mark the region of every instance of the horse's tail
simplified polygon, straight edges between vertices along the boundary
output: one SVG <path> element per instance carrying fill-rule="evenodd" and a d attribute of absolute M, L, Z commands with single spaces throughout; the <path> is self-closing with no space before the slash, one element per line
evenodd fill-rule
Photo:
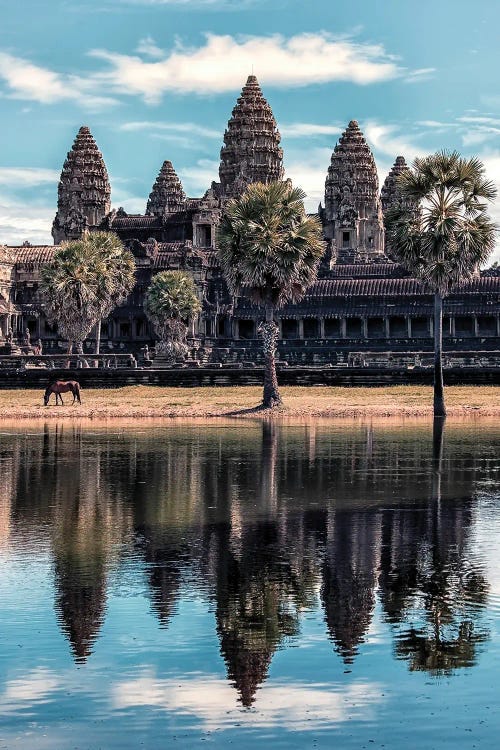
<path fill-rule="evenodd" d="M 74 385 L 74 393 L 76 397 L 79 404 L 81 404 L 80 390 L 80 386 L 78 382 L 75 382 Z"/>

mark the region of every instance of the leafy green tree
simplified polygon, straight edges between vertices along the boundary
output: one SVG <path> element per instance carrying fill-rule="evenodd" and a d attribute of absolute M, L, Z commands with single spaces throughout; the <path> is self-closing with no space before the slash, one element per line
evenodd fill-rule
<path fill-rule="evenodd" d="M 124 301 L 133 288 L 135 277 L 135 265 L 132 253 L 125 249 L 118 237 L 114 233 L 99 232 L 85 235 L 82 239 L 61 244 L 56 250 L 51 262 L 42 269 L 40 286 L 41 300 L 49 320 L 57 323 L 60 332 L 68 341 L 68 353 L 71 353 L 75 344 L 78 351 L 93 327 L 97 325 L 98 329 L 96 353 L 99 353 L 100 323 L 117 305 Z"/>
<path fill-rule="evenodd" d="M 196 292 L 196 287 L 192 277 L 183 271 L 166 271 L 156 274 L 153 278 L 145 296 L 144 307 L 147 316 L 153 325 L 156 333 L 160 339 L 159 350 L 169 354 L 173 360 L 185 354 L 186 348 L 185 341 L 188 328 L 188 323 L 202 308 Z"/>
<path fill-rule="evenodd" d="M 228 202 L 218 232 L 218 257 L 231 292 L 235 295 L 248 294 L 253 301 L 265 307 L 265 322 L 259 327 L 262 334 L 265 359 L 265 374 L 263 400 L 263 407 L 273 407 L 282 404 L 277 382 L 275 358 L 279 330 L 274 320 L 275 310 L 288 302 L 298 302 L 315 279 L 319 262 L 324 250 L 321 225 L 318 218 L 306 216 L 303 201 L 305 194 L 301 189 L 292 187 L 289 182 L 275 182 L 267 184 L 256 183 L 249 186 L 242 197 Z"/>
<path fill-rule="evenodd" d="M 473 278 L 494 247 L 496 228 L 487 213 L 488 203 L 496 198 L 496 188 L 485 177 L 483 164 L 476 158 L 465 159 L 456 152 L 442 152 L 414 160 L 413 166 L 398 177 L 399 200 L 386 216 L 387 238 L 394 256 L 408 271 L 421 280 L 434 295 L 434 330 L 435 356 L 434 379 L 434 417 L 446 417 L 444 397 L 442 359 L 442 324 L 443 298 L 459 285 Z"/>

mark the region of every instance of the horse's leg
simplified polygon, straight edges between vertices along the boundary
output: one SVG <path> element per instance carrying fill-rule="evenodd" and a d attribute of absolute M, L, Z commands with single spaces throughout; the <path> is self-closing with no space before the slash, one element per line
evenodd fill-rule
<path fill-rule="evenodd" d="M 62 396 L 61 392 L 60 394 L 59 392 L 59 397 L 61 402 L 61 406 L 62 404 L 64 407 L 64 402 Z"/>

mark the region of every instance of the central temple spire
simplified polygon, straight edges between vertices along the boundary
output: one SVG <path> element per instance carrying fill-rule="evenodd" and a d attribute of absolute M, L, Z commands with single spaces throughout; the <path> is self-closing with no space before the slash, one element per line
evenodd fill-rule
<path fill-rule="evenodd" d="M 249 184 L 257 182 L 267 183 L 283 179 L 283 152 L 279 145 L 281 138 L 272 110 L 263 95 L 256 76 L 251 74 L 241 92 L 224 135 L 224 145 L 221 150 L 221 159 L 219 174 L 224 197 L 235 197 L 242 194 Z"/>

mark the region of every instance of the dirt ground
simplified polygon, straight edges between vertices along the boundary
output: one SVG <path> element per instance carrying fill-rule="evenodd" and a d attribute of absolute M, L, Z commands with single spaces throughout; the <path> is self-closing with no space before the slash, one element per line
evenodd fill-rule
<path fill-rule="evenodd" d="M 257 387 L 180 388 L 145 386 L 131 386 L 122 388 L 97 390 L 82 389 L 82 405 L 71 405 L 72 395 L 64 394 L 64 406 L 55 406 L 53 395 L 49 407 L 43 407 L 42 390 L 0 390 L 0 420 L 29 419 L 79 419 L 200 417 L 259 417 L 296 418 L 319 417 L 426 417 L 432 415 L 432 388 L 425 386 L 400 386 L 371 388 L 353 387 L 305 387 L 287 386 L 280 389 L 284 406 L 271 412 L 259 408 L 263 390 Z M 500 386 L 448 386 L 445 391 L 449 417 L 463 417 L 473 415 L 483 417 L 500 417 Z"/>

